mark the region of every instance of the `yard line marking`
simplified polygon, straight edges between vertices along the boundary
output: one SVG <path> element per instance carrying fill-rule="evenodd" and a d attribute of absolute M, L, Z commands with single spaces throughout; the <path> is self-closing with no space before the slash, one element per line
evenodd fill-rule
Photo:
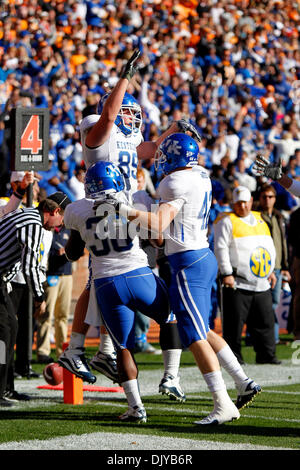
<path fill-rule="evenodd" d="M 186 413 L 194 415 L 203 414 L 208 414 L 208 410 L 204 410 L 202 409 L 197 411 L 187 408 L 164 407 L 162 408 L 164 409 L 160 408 L 160 411 L 169 411 L 181 413 Z M 248 415 L 241 413 L 241 417 L 257 419 L 272 420 L 276 421 L 300 423 L 300 419 L 289 419 L 277 417 L 271 417 L 255 415 Z M 99 402 L 99 405 L 108 406 L 122 407 L 126 406 L 126 404 L 122 404 L 106 402 Z M 157 408 L 152 406 L 147 406 L 146 404 L 145 409 L 146 407 L 146 412 L 149 410 L 157 410 Z M 208 398 L 206 397 L 201 397 L 204 398 Z"/>
<path fill-rule="evenodd" d="M 300 419 L 288 419 L 276 417 L 267 417 L 263 416 L 249 415 L 242 414 L 241 417 L 251 418 L 260 419 L 276 421 L 289 422 L 291 422 L 300 423 Z"/>
<path fill-rule="evenodd" d="M 283 391 L 277 390 L 263 390 L 264 393 L 268 393 L 285 394 L 296 395 L 300 395 L 300 392 Z"/>

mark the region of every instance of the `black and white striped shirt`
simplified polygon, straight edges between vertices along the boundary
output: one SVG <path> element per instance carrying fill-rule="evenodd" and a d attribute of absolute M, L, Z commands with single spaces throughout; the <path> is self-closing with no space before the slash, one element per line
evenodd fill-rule
<path fill-rule="evenodd" d="M 39 266 L 40 262 L 40 247 L 43 235 L 43 226 L 42 217 L 37 208 L 24 208 L 9 213 L 0 219 L 0 277 L 6 282 L 11 281 L 17 272 L 21 270 L 27 282 L 33 293 L 35 300 L 43 301 L 44 295 L 41 274 Z"/>

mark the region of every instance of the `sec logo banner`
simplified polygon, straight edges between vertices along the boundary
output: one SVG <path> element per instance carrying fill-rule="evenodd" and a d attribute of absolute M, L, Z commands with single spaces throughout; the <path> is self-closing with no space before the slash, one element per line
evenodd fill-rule
<path fill-rule="evenodd" d="M 271 256 L 270 254 L 265 248 L 261 247 L 257 247 L 252 253 L 250 257 L 250 269 L 254 276 L 261 278 L 267 277 L 270 273 L 271 267 Z"/>

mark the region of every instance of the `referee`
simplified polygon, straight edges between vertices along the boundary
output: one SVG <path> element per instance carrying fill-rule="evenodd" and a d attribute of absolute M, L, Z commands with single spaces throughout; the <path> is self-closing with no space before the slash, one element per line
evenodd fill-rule
<path fill-rule="evenodd" d="M 9 213 L 0 220 L 0 406 L 12 406 L 13 402 L 5 396 L 9 368 L 13 366 L 14 352 L 17 330 L 17 321 L 13 305 L 9 295 L 11 287 L 10 282 L 18 271 L 22 270 L 28 287 L 32 292 L 34 300 L 35 315 L 43 314 L 46 305 L 41 273 L 39 268 L 40 252 L 40 246 L 42 239 L 43 229 L 50 230 L 63 224 L 64 211 L 67 205 L 71 202 L 63 192 L 56 192 L 41 202 L 37 208 L 24 208 Z"/>

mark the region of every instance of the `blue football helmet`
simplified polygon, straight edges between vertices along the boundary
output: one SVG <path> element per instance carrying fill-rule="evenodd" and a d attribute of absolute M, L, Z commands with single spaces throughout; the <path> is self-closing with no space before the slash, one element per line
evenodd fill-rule
<path fill-rule="evenodd" d="M 96 199 L 105 199 L 107 195 L 114 193 L 119 192 L 125 189 L 125 180 L 123 174 L 120 170 L 118 166 L 110 162 L 102 161 L 98 161 L 89 167 L 86 174 L 85 179 L 85 193 L 87 198 Z"/>
<path fill-rule="evenodd" d="M 128 136 L 132 134 L 137 133 L 140 131 L 142 124 L 142 114 L 141 107 L 133 96 L 127 93 L 125 93 L 121 107 L 116 119 L 115 124 L 117 125 L 124 135 Z M 98 104 L 97 109 L 98 114 L 102 113 L 104 105 L 109 95 L 110 94 L 105 94 L 100 100 Z M 127 119 L 129 115 L 131 119 Z"/>
<path fill-rule="evenodd" d="M 182 167 L 191 167 L 198 164 L 198 160 L 199 148 L 197 142 L 191 137 L 183 133 L 175 133 L 167 137 L 160 145 L 155 155 L 155 166 L 156 170 L 160 167 L 165 175 L 176 169 Z"/>

